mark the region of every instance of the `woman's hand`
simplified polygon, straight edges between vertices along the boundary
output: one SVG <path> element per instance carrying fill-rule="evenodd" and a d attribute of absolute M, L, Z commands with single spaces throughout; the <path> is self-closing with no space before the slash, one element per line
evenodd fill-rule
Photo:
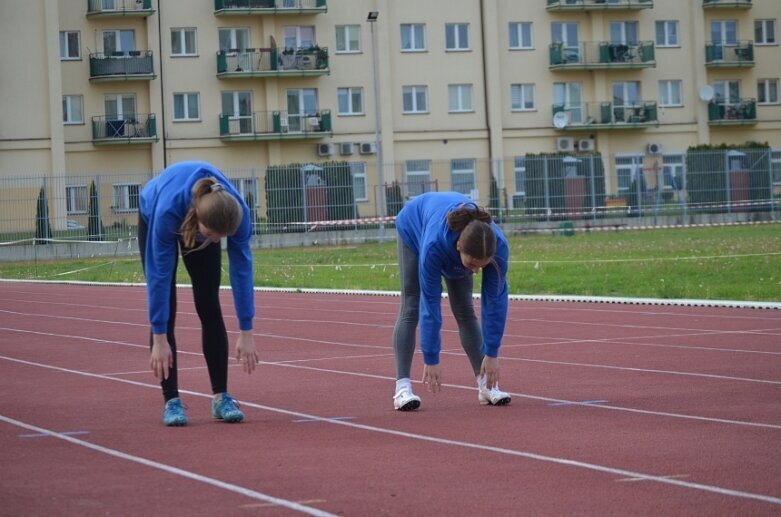
<path fill-rule="evenodd" d="M 250 375 L 255 369 L 259 361 L 259 356 L 255 346 L 254 337 L 251 330 L 247 331 L 240 331 L 239 337 L 236 344 L 236 358 L 242 365 L 243 371 Z"/>
<path fill-rule="evenodd" d="M 485 356 L 482 363 L 480 371 L 480 376 L 486 375 L 486 388 L 490 390 L 499 382 L 499 363 L 498 358 L 494 358 L 487 356 Z"/>
<path fill-rule="evenodd" d="M 153 342 L 151 350 L 150 363 L 150 367 L 156 378 L 163 380 L 168 378 L 170 369 L 173 368 L 173 356 L 166 334 L 153 334 Z"/>
<path fill-rule="evenodd" d="M 424 368 L 422 382 L 426 386 L 427 390 L 433 393 L 441 392 L 441 384 L 442 376 L 440 363 L 435 365 L 425 365 Z"/>

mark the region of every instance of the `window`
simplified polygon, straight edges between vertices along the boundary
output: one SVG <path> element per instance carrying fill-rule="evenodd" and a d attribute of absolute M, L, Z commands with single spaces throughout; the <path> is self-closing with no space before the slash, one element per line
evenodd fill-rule
<path fill-rule="evenodd" d="M 80 124 L 84 122 L 83 115 L 83 97 L 80 95 L 65 95 L 62 97 L 63 119 L 63 124 Z"/>
<path fill-rule="evenodd" d="M 174 93 L 174 110 L 173 121 L 191 121 L 200 119 L 199 108 L 199 93 L 190 92 L 188 93 Z"/>
<path fill-rule="evenodd" d="M 87 212 L 87 185 L 70 185 L 66 187 L 66 210 L 68 214 L 82 214 Z"/>
<path fill-rule="evenodd" d="M 136 50 L 134 30 L 107 30 L 103 32 L 103 51 L 105 56 L 127 55 L 127 52 Z"/>
<path fill-rule="evenodd" d="M 60 31 L 59 36 L 60 58 L 63 60 L 74 60 L 80 58 L 80 33 L 77 31 Z"/>
<path fill-rule="evenodd" d="M 469 50 L 470 47 L 469 42 L 469 24 L 465 23 L 461 23 L 457 24 L 445 24 L 446 40 L 446 50 L 451 51 L 458 51 Z"/>
<path fill-rule="evenodd" d="M 220 28 L 218 32 L 219 44 L 219 50 L 226 52 L 236 52 L 244 50 L 250 46 L 250 40 L 249 29 L 245 28 Z"/>
<path fill-rule="evenodd" d="M 475 187 L 475 159 L 453 159 L 451 162 L 451 190 L 457 192 L 470 196 Z"/>
<path fill-rule="evenodd" d="M 360 115 L 364 113 L 363 102 L 363 89 L 360 87 L 346 87 L 337 89 L 338 105 L 338 115 Z"/>
<path fill-rule="evenodd" d="M 760 79 L 757 84 L 758 88 L 757 99 L 758 103 L 763 104 L 779 104 L 778 89 L 778 79 Z"/>
<path fill-rule="evenodd" d="M 755 20 L 754 27 L 755 37 L 754 35 L 755 44 L 760 45 L 771 45 L 777 43 L 776 36 L 776 20 L 769 20 Z"/>
<path fill-rule="evenodd" d="M 403 113 L 427 113 L 427 86 L 403 86 Z"/>
<path fill-rule="evenodd" d="M 344 26 L 336 26 L 336 53 L 351 53 L 360 52 L 360 26 L 356 25 L 348 25 Z"/>
<path fill-rule="evenodd" d="M 673 155 L 665 155 L 662 157 L 663 163 L 663 187 L 675 190 L 681 190 L 685 188 L 685 177 L 684 173 L 685 165 L 685 155 L 677 154 Z"/>
<path fill-rule="evenodd" d="M 247 91 L 222 91 L 221 96 L 222 116 L 228 118 L 228 130 L 229 134 L 252 134 L 254 127 L 252 113 L 252 103 L 251 92 Z"/>
<path fill-rule="evenodd" d="M 300 89 L 288 89 L 286 94 L 287 100 L 287 116 L 290 132 L 311 131 L 319 130 L 318 105 L 317 90 L 313 88 L 302 88 Z M 313 119 L 317 121 L 318 126 L 316 128 L 311 121 Z"/>
<path fill-rule="evenodd" d="M 532 22 L 511 22 L 509 25 L 509 49 L 531 49 L 533 40 L 532 35 Z"/>
<path fill-rule="evenodd" d="M 642 172 L 643 160 L 643 155 L 634 156 L 632 155 L 629 156 L 626 155 L 622 156 L 616 156 L 615 161 L 615 165 L 617 177 L 617 193 L 627 193 L 632 185 L 633 181 L 637 179 Z"/>
<path fill-rule="evenodd" d="M 714 88 L 715 94 L 714 98 L 717 103 L 727 105 L 740 103 L 740 82 L 737 80 L 722 80 L 714 82 Z"/>
<path fill-rule="evenodd" d="M 655 40 L 656 47 L 675 47 L 679 46 L 679 40 L 678 21 L 664 20 L 666 21 L 656 21 L 656 42 Z"/>
<path fill-rule="evenodd" d="M 579 29 L 577 23 L 567 23 L 553 22 L 551 26 L 552 37 L 551 40 L 553 44 L 557 44 L 562 50 L 562 55 L 566 63 L 580 63 L 579 38 Z"/>
<path fill-rule="evenodd" d="M 315 36 L 315 30 L 314 26 L 286 26 L 283 31 L 284 37 L 284 46 L 287 48 L 305 48 L 314 47 L 316 43 Z"/>
<path fill-rule="evenodd" d="M 737 22 L 734 20 L 715 20 L 711 22 L 711 38 L 713 44 L 737 45 Z"/>
<path fill-rule="evenodd" d="M 582 113 L 583 109 L 582 102 L 582 87 L 581 83 L 553 83 L 554 93 L 554 110 L 565 111 L 568 115 L 570 122 L 579 123 L 583 121 Z"/>
<path fill-rule="evenodd" d="M 354 197 L 356 201 L 368 201 L 366 170 L 366 164 L 363 162 L 350 162 L 350 167 L 352 176 Z"/>
<path fill-rule="evenodd" d="M 139 198 L 140 184 L 115 184 L 113 187 L 113 198 L 114 202 L 113 209 L 115 213 L 138 211 L 139 205 Z"/>
<path fill-rule="evenodd" d="M 512 111 L 532 111 L 536 109 L 534 96 L 535 88 L 534 84 L 529 83 L 525 84 L 515 84 L 511 85 L 511 107 Z"/>
<path fill-rule="evenodd" d="M 107 120 L 127 120 L 136 118 L 135 94 L 109 94 L 104 97 L 104 109 Z"/>
<path fill-rule="evenodd" d="M 772 150 L 771 153 L 771 160 L 772 180 L 774 185 L 781 185 L 781 150 Z"/>
<path fill-rule="evenodd" d="M 523 196 L 525 196 L 525 156 L 519 156 L 514 158 L 515 193 L 513 197 L 513 208 L 519 208 L 523 200 Z"/>
<path fill-rule="evenodd" d="M 401 51 L 422 51 L 426 50 L 425 31 L 425 24 L 401 24 Z"/>
<path fill-rule="evenodd" d="M 633 107 L 639 106 L 641 101 L 640 90 L 640 82 L 636 81 L 629 81 L 625 82 L 614 82 L 612 86 L 613 96 L 614 121 L 619 122 L 632 122 L 634 115 Z"/>
<path fill-rule="evenodd" d="M 610 22 L 610 33 L 611 43 L 616 44 L 634 45 L 638 44 L 638 22 L 633 21 Z"/>
<path fill-rule="evenodd" d="M 405 162 L 407 189 L 407 194 L 413 197 L 424 193 L 430 191 L 430 180 L 431 176 L 429 160 L 409 160 Z"/>
<path fill-rule="evenodd" d="M 673 106 L 682 106 L 682 84 L 681 80 L 659 80 L 659 105 L 668 107 Z"/>
<path fill-rule="evenodd" d="M 473 93 L 473 86 L 470 84 L 456 84 L 448 86 L 449 104 L 449 112 L 473 112 L 473 107 L 472 99 Z"/>
<path fill-rule="evenodd" d="M 196 41 L 196 28 L 171 28 L 171 56 L 194 56 L 197 54 Z"/>
<path fill-rule="evenodd" d="M 257 178 L 251 177 L 241 178 L 231 179 L 231 182 L 234 186 L 241 197 L 247 205 L 250 210 L 255 209 L 259 207 L 258 186 Z"/>

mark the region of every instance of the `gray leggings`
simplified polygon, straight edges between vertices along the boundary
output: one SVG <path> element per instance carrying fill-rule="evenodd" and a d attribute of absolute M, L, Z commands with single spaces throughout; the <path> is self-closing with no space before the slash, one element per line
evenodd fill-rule
<path fill-rule="evenodd" d="M 420 287 L 418 265 L 418 257 L 398 237 L 397 242 L 401 299 L 400 311 L 393 332 L 393 344 L 397 379 L 409 378 L 416 344 L 416 333 L 419 317 Z M 484 355 L 482 348 L 482 333 L 473 306 L 473 276 L 469 275 L 460 279 L 445 279 L 450 306 L 458 326 L 461 345 L 466 353 L 475 375 L 479 374 Z"/>

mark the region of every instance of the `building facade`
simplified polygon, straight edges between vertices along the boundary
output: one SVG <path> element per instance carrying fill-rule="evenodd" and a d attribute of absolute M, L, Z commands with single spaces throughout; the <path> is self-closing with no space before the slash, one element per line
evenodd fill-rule
<path fill-rule="evenodd" d="M 174 162 L 193 159 L 209 161 L 227 171 L 263 171 L 274 165 L 349 162 L 362 215 L 385 215 L 384 183 L 399 182 L 406 197 L 433 188 L 461 190 L 486 203 L 492 178 L 508 208 L 523 199 L 525 160 L 529 154 L 598 152 L 604 164 L 606 193 L 616 195 L 629 188 L 633 169 L 665 166 L 674 171 L 685 166 L 684 154 L 691 146 L 767 142 L 773 150 L 775 189 L 781 188 L 781 56 L 778 32 L 781 2 L 774 0 L 13 0 L 0 3 L 0 90 L 0 178 L 29 178 L 31 190 L 44 178 L 55 193 L 50 201 L 55 227 L 86 211 L 87 175 L 130 174 L 133 178 L 104 185 L 112 199 L 111 214 L 122 218 L 137 209 L 137 192 L 145 179 Z"/>

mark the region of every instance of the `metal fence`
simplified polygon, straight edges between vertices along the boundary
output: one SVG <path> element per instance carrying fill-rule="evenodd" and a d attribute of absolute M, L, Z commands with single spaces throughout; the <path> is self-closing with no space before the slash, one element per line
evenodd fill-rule
<path fill-rule="evenodd" d="M 598 154 L 525 155 L 495 162 L 467 159 L 438 161 L 414 160 L 383 166 L 381 185 L 370 179 L 378 177 L 371 161 L 339 161 L 225 171 L 250 208 L 254 231 L 262 242 L 264 236 L 334 231 L 376 235 L 390 225 L 407 200 L 426 191 L 460 191 L 491 211 L 499 223 L 528 230 L 557 228 L 561 222 L 572 222 L 575 226 L 662 225 L 687 225 L 704 221 L 757 220 L 778 221 L 781 198 L 781 152 L 761 147 L 753 148 L 694 151 L 674 156 L 613 156 L 608 159 Z M 140 192 L 152 172 L 116 174 L 93 174 L 0 178 L 0 245 L 42 243 L 57 241 L 111 241 L 135 238 Z M 502 169 L 504 177 L 498 179 L 496 171 Z"/>

